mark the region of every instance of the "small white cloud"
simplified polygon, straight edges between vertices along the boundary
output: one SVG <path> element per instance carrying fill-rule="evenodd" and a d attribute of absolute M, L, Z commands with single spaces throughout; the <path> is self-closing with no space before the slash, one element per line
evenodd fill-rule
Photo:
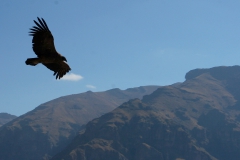
<path fill-rule="evenodd" d="M 74 81 L 78 81 L 84 78 L 80 75 L 75 74 L 73 73 L 69 73 L 71 74 L 67 74 L 60 79 L 63 80 Z"/>
<path fill-rule="evenodd" d="M 96 89 L 96 87 L 92 85 L 86 85 L 87 88 L 92 89 Z"/>

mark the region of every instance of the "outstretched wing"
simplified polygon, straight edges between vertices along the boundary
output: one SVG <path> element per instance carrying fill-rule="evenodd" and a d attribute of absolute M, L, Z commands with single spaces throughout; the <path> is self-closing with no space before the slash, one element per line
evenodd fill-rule
<path fill-rule="evenodd" d="M 53 71 L 54 71 L 54 75 L 56 75 L 56 79 L 58 79 L 62 78 L 65 74 L 71 70 L 71 69 L 67 63 L 63 61 L 62 62 L 56 63 L 43 63 L 43 65 L 44 65 L 49 69 Z"/>
<path fill-rule="evenodd" d="M 30 30 L 32 30 L 29 32 L 32 37 L 33 35 L 32 44 L 33 50 L 38 57 L 45 56 L 55 56 L 57 53 L 54 44 L 54 39 L 46 23 L 43 18 L 41 19 L 37 17 L 38 18 L 38 22 L 34 20 L 34 22 L 36 25 L 37 26 L 33 26 Z M 51 55 L 52 54 L 54 55 Z"/>

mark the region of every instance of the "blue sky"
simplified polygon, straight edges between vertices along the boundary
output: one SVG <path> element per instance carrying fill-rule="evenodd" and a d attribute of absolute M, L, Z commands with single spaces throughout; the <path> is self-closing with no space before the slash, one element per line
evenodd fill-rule
<path fill-rule="evenodd" d="M 146 85 L 167 85 L 177 82 L 183 82 L 185 73 L 192 69 L 199 68 L 206 68 L 223 65 L 227 66 L 238 65 L 240 61 L 240 1 L 236 0 L 225 1 L 221 0 L 133 0 L 68 0 L 50 0 L 34 1 L 24 0 L 18 1 L 0 0 L 0 44 L 0 71 L 1 75 L 0 86 L 0 112 L 5 112 L 19 116 L 33 109 L 43 103 L 61 96 L 80 93 L 90 90 L 95 91 L 103 91 L 114 88 L 124 89 Z M 53 73 L 41 64 L 34 67 L 25 65 L 25 60 L 36 56 L 33 51 L 31 42 L 32 37 L 28 36 L 29 30 L 38 16 L 44 18 L 53 34 L 57 51 L 66 57 L 72 70 L 65 80 L 55 80 Z"/>

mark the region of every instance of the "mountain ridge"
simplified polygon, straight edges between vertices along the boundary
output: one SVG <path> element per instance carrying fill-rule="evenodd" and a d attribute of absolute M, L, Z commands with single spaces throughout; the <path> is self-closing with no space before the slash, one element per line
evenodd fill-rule
<path fill-rule="evenodd" d="M 166 86 L 159 88 L 151 94 L 143 96 L 142 100 L 138 99 L 130 100 L 108 113 L 87 123 L 85 132 L 79 134 L 66 149 L 54 156 L 51 160 L 56 160 L 60 158 L 66 160 L 88 160 L 92 159 L 97 160 L 111 159 L 122 160 L 142 160 L 146 159 L 159 160 L 183 159 L 190 160 L 225 160 L 229 159 L 236 160 L 240 158 L 240 122 L 239 124 L 240 110 L 239 99 L 240 89 L 239 85 L 240 79 L 240 66 L 234 66 L 232 67 L 216 67 L 208 69 L 190 71 L 186 75 L 186 81 L 176 86 Z"/>
<path fill-rule="evenodd" d="M 0 127 L 9 122 L 17 117 L 17 116 L 9 114 L 10 113 L 0 113 Z"/>
<path fill-rule="evenodd" d="M 125 90 L 113 89 L 103 92 L 92 92 L 90 91 L 83 93 L 66 96 L 58 98 L 40 105 L 33 110 L 19 117 L 0 128 L 0 159 L 9 160 L 17 160 L 21 159 L 36 160 L 41 159 L 48 160 L 55 154 L 64 148 L 84 126 L 89 120 L 100 116 L 112 110 L 122 103 L 133 98 L 140 98 L 145 94 L 149 94 L 160 86 L 144 86 Z"/>

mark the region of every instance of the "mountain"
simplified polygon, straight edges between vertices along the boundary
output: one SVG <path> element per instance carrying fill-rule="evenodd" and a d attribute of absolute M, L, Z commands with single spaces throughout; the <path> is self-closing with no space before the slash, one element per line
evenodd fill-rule
<path fill-rule="evenodd" d="M 51 160 L 127 160 L 147 160 L 145 159 L 157 160 L 236 160 L 240 159 L 240 75 L 240 66 L 225 67 L 221 66 L 208 69 L 197 69 L 190 71 L 186 74 L 186 80 L 182 83 L 177 85 L 161 87 L 149 95 L 145 95 L 142 99 L 133 99 L 124 103 L 119 107 L 108 113 L 87 123 L 85 131 L 80 132 L 68 146 L 61 152 L 53 157 Z"/>
<path fill-rule="evenodd" d="M 5 124 L 16 118 L 17 116 L 6 113 L 0 113 L 0 127 Z"/>
<path fill-rule="evenodd" d="M 43 104 L 42 104 L 33 110 L 17 118 L 0 128 L 0 159 L 5 160 L 17 160 L 21 159 L 34 160 L 47 160 L 67 146 L 76 135 L 84 126 L 87 122 L 108 112 L 116 108 L 124 102 L 134 98 L 141 98 L 145 95 L 151 93 L 159 87 L 157 86 L 142 86 L 144 87 L 133 88 L 125 90 L 114 89 L 103 92 L 93 92 L 89 91 L 85 93 L 78 94 L 61 97 Z"/>

